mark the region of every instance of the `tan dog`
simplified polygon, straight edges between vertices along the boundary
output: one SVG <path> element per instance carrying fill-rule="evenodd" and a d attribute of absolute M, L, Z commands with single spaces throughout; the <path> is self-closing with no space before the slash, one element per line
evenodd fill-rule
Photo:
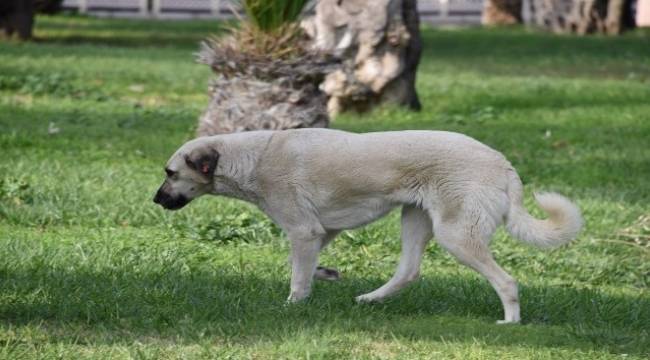
<path fill-rule="evenodd" d="M 309 295 L 313 277 L 317 274 L 318 254 L 340 231 L 359 227 L 381 218 L 396 207 L 402 206 L 402 254 L 395 275 L 379 289 L 358 297 L 357 301 L 379 301 L 399 290 L 418 277 L 421 259 L 428 241 L 433 237 L 461 262 L 485 276 L 501 299 L 505 314 L 504 323 L 518 322 L 520 318 L 517 283 L 494 260 L 488 248 L 492 235 L 499 225 L 505 224 L 510 234 L 528 243 L 542 247 L 554 247 L 568 242 L 579 234 L 582 224 L 579 208 L 559 194 L 549 193 L 537 195 L 538 204 L 550 215 L 546 221 L 533 218 L 522 205 L 522 183 L 510 163 L 498 152 L 475 140 L 461 134 L 435 131 L 410 131 L 357 134 L 325 129 L 303 129 L 299 130 L 250 132 L 199 138 L 184 144 L 169 160 L 166 167 L 167 178 L 153 200 L 168 209 L 178 209 L 202 194 L 223 195 L 254 203 L 285 231 L 291 243 L 291 289 L 288 301 L 300 301 Z"/>

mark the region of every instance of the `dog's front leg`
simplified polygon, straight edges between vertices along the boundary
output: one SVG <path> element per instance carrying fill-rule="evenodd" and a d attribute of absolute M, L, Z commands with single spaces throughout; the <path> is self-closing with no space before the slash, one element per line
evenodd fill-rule
<path fill-rule="evenodd" d="M 318 263 L 318 256 L 325 233 L 313 230 L 307 231 L 294 231 L 287 234 L 291 243 L 291 265 L 292 269 L 291 278 L 291 290 L 287 301 L 293 303 L 300 301 L 309 296 L 313 279 Z"/>

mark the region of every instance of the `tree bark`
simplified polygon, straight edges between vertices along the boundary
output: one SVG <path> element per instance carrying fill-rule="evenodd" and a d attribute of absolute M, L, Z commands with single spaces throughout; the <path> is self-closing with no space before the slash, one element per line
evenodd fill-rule
<path fill-rule="evenodd" d="M 341 66 L 327 75 L 320 87 L 328 97 L 328 113 L 332 116 L 347 110 L 364 110 L 381 103 L 393 103 L 406 106 L 414 110 L 419 110 L 421 106 L 415 88 L 415 78 L 421 52 L 421 41 L 419 31 L 419 17 L 416 0 L 321 0 L 316 7 L 316 16 L 303 20 L 302 25 L 313 40 L 314 51 L 336 55 L 342 60 Z"/>
<path fill-rule="evenodd" d="M 607 15 L 605 21 L 605 26 L 607 34 L 613 35 L 617 35 L 621 33 L 622 28 L 622 24 L 623 14 L 625 4 L 625 0 L 609 0 L 607 8 Z"/>
<path fill-rule="evenodd" d="M 605 33 L 613 35 L 619 34 L 626 26 L 623 20 L 626 8 L 629 8 L 631 0 L 529 0 L 530 8 L 526 11 L 533 14 L 526 18 L 529 24 L 545 28 L 557 33 L 574 33 L 582 35 L 593 33 Z"/>
<path fill-rule="evenodd" d="M 420 24 L 416 0 L 403 0 L 403 7 L 402 12 L 403 18 L 407 31 L 411 35 L 405 51 L 405 68 L 403 76 L 407 93 L 403 99 L 401 104 L 407 106 L 411 109 L 417 111 L 421 110 L 421 104 L 415 87 L 417 70 L 421 56 L 422 50 L 422 45 L 419 28 Z"/>
<path fill-rule="evenodd" d="M 482 25 L 511 25 L 521 23 L 522 19 L 522 0 L 484 0 L 484 7 L 482 17 Z"/>
<path fill-rule="evenodd" d="M 254 130 L 278 130 L 309 127 L 326 127 L 330 124 L 326 107 L 327 99 L 318 86 L 333 65 L 325 59 L 308 55 L 292 60 L 255 59 L 245 54 L 234 52 L 236 44 L 231 47 L 205 42 L 199 54 L 199 62 L 209 65 L 218 75 L 217 79 L 212 81 L 209 86 L 210 103 L 200 118 L 197 130 L 197 136 L 204 136 Z"/>
<path fill-rule="evenodd" d="M 363 111 L 381 103 L 396 103 L 417 111 L 421 107 L 415 87 L 416 73 L 421 53 L 421 44 L 416 0 L 321 0 L 317 5 L 315 15 L 302 21 L 301 25 L 308 38 L 305 44 L 294 44 L 306 50 L 301 58 L 290 60 L 254 59 L 242 53 L 235 39 L 223 38 L 219 41 L 206 43 L 199 56 L 199 61 L 209 65 L 219 76 L 209 87 L 210 103 L 199 120 L 197 135 L 201 136 L 261 129 L 285 129 L 307 127 L 327 127 L 331 118 L 342 111 L 351 110 Z"/>
<path fill-rule="evenodd" d="M 303 84 L 299 86 L 289 85 L 286 78 L 280 78 L 274 81 L 267 81 L 250 78 L 227 78 L 222 76 L 211 82 L 209 87 L 210 99 L 208 107 L 200 118 L 197 132 L 197 136 L 205 136 L 255 130 L 279 130 L 312 127 L 326 127 L 330 124 L 326 108 L 326 98 L 316 85 Z"/>
<path fill-rule="evenodd" d="M 1 5 L 0 14 L 0 26 L 3 27 L 6 35 L 11 37 L 15 32 L 23 40 L 27 40 L 32 38 L 32 31 L 34 23 L 34 4 L 32 0 L 11 0 Z"/>

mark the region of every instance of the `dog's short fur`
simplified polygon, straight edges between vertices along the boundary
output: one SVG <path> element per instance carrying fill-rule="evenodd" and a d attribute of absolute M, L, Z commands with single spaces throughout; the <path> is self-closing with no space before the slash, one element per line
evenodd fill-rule
<path fill-rule="evenodd" d="M 285 231 L 291 243 L 291 287 L 289 301 L 300 301 L 309 295 L 313 276 L 324 270 L 318 266 L 318 254 L 341 230 L 357 228 L 380 218 L 398 206 L 402 206 L 402 254 L 395 275 L 379 289 L 358 297 L 357 301 L 378 301 L 396 292 L 418 277 L 421 259 L 428 241 L 433 237 L 461 262 L 485 276 L 500 297 L 506 314 L 503 322 L 518 322 L 520 318 L 517 283 L 494 260 L 488 248 L 493 232 L 502 223 L 512 235 L 528 243 L 542 247 L 559 246 L 575 238 L 583 224 L 579 209 L 567 199 L 555 193 L 537 195 L 538 204 L 548 213 L 548 220 L 534 219 L 522 205 L 522 183 L 512 166 L 500 153 L 473 139 L 457 133 L 434 131 L 410 131 L 357 134 L 325 129 L 301 129 L 284 131 L 259 131 L 199 138 L 184 144 L 169 160 L 166 167 L 167 177 L 153 200 L 168 209 L 178 209 L 202 194 L 224 195 L 254 203 Z"/>

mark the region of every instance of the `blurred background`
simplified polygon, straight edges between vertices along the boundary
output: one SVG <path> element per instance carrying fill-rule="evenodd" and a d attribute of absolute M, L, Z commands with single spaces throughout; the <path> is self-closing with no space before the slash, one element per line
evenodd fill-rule
<path fill-rule="evenodd" d="M 650 26 L 650 6 L 647 0 L 556 0 L 552 1 L 546 0 L 421 0 L 417 3 L 421 21 L 431 24 L 442 25 L 516 24 L 521 23 L 529 25 L 533 24 L 550 27 L 558 32 L 563 25 L 549 17 L 565 17 L 582 18 L 592 16 L 592 12 L 599 13 L 603 20 L 620 22 L 620 28 L 631 28 L 637 26 Z M 61 11 L 73 11 L 77 13 L 108 17 L 144 17 L 170 19 L 212 18 L 225 19 L 233 18 L 234 13 L 243 13 L 241 2 L 237 0 L 36 0 L 32 1 L 18 0 L 5 0 L 0 8 L 0 13 L 7 13 L 11 11 L 29 13 L 33 11 L 52 14 Z M 308 11 L 313 10 L 316 1 L 312 0 L 307 6 Z"/>

